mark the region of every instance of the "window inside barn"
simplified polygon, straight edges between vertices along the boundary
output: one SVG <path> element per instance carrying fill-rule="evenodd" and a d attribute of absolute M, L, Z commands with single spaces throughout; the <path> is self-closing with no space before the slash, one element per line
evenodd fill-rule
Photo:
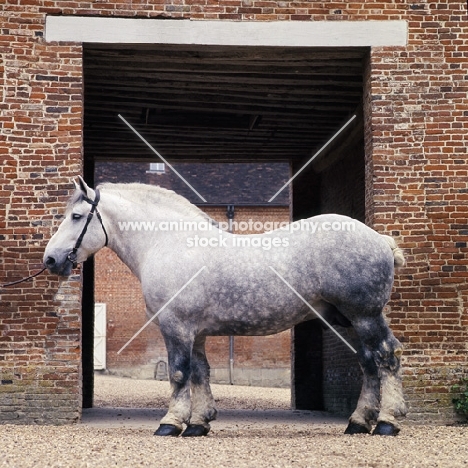
<path fill-rule="evenodd" d="M 163 163 L 150 163 L 149 166 L 149 170 L 146 171 L 146 173 L 154 173 L 161 174 L 165 173 L 165 164 Z"/>

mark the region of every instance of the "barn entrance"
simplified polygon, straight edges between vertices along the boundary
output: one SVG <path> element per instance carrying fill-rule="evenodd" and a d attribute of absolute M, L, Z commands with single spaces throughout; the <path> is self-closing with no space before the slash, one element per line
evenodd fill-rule
<path fill-rule="evenodd" d="M 288 162 L 292 175 L 303 167 L 315 152 L 326 143 L 352 114 L 358 118 L 296 178 L 290 187 L 292 199 L 292 219 L 299 219 L 325 212 L 337 212 L 364 220 L 364 154 L 362 109 L 363 93 L 363 70 L 369 49 L 365 47 L 340 48 L 231 46 L 86 44 L 83 48 L 85 99 L 84 134 L 84 170 L 87 181 L 93 184 L 95 163 L 101 160 L 158 162 L 154 155 L 122 124 L 119 114 L 142 132 L 169 161 L 186 161 L 235 163 L 258 162 Z M 317 409 L 346 410 L 350 396 L 350 386 L 359 387 L 355 360 L 327 332 L 311 322 L 295 328 L 292 354 L 292 387 L 294 406 L 299 409 Z M 83 306 L 83 345 L 84 407 L 92 406 L 94 268 L 91 261 L 85 266 Z M 347 379 L 348 387 L 342 391 L 343 376 Z"/>

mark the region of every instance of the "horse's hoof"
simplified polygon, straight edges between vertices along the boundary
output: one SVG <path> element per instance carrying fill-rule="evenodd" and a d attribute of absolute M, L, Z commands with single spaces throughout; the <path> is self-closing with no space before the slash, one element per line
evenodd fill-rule
<path fill-rule="evenodd" d="M 182 433 L 182 437 L 193 437 L 206 436 L 209 432 L 210 429 L 200 424 L 195 424 L 191 425 L 188 425 L 184 432 Z"/>
<path fill-rule="evenodd" d="M 360 424 L 352 422 L 349 422 L 349 423 L 344 433 L 348 435 L 361 434 L 370 434 L 370 430 L 366 427 Z"/>
<path fill-rule="evenodd" d="M 373 435 L 392 436 L 396 436 L 400 431 L 401 430 L 392 424 L 381 421 L 379 421 L 372 434 Z"/>
<path fill-rule="evenodd" d="M 170 424 L 161 424 L 157 430 L 155 431 L 154 435 L 161 436 L 173 436 L 175 437 L 179 435 L 182 431 L 183 430 L 179 428 L 174 425 Z"/>

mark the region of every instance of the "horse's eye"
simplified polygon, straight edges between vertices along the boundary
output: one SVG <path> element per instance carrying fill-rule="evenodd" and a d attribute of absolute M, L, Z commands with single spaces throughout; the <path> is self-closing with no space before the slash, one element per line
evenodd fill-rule
<path fill-rule="evenodd" d="M 75 213 L 73 214 L 72 215 L 72 219 L 74 220 L 78 220 L 82 218 L 82 215 Z"/>

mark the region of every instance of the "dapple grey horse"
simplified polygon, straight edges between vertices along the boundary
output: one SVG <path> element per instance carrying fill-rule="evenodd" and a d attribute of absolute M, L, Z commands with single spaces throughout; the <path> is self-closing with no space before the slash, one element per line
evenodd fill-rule
<path fill-rule="evenodd" d="M 183 197 L 159 187 L 137 184 L 104 184 L 93 191 L 80 177 L 59 229 L 49 241 L 44 254 L 44 263 L 50 272 L 65 276 L 70 275 L 73 267 L 107 245 L 112 249 L 140 280 L 149 317 L 156 316 L 168 351 L 170 381 L 172 392 L 169 408 L 155 434 L 162 436 L 177 436 L 185 429 L 182 436 L 206 436 L 217 413 L 209 382 L 209 367 L 205 354 L 206 336 L 225 335 L 269 335 L 288 329 L 301 322 L 319 317 L 328 323 L 353 326 L 359 340 L 358 358 L 364 375 L 360 398 L 345 433 L 370 433 L 375 423 L 373 434 L 396 435 L 400 429 L 398 420 L 406 414 L 400 374 L 401 345 L 388 327 L 382 312 L 391 294 L 395 267 L 405 264 L 403 254 L 391 237 L 381 235 L 358 221 L 337 214 L 326 214 L 293 223 L 286 228 L 261 234 L 235 235 L 221 230 L 214 221 Z"/>

